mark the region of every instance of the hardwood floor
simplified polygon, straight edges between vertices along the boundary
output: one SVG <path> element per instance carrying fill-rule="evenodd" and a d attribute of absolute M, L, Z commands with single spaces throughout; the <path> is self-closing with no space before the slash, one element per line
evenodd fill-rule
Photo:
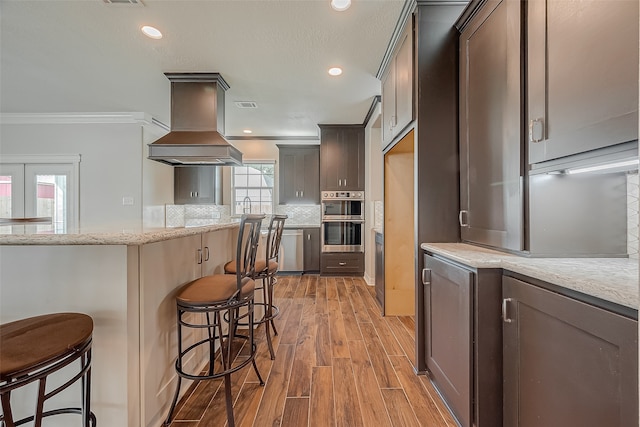
<path fill-rule="evenodd" d="M 415 323 L 413 317 L 380 317 L 380 310 L 374 298 L 374 289 L 366 285 L 362 278 L 305 276 L 279 276 L 275 291 L 275 303 L 281 310 L 275 322 L 279 333 L 273 340 L 276 360 L 270 360 L 262 327 L 255 332 L 258 345 L 256 360 L 261 374 L 266 383 L 263 388 L 250 365 L 232 375 L 236 426 L 271 427 L 350 427 L 407 426 L 452 427 L 456 424 L 427 378 L 413 373 Z M 213 427 L 226 425 L 223 380 L 202 381 L 190 389 L 180 403 L 172 427 Z M 246 357 L 246 349 L 241 349 L 237 358 Z"/>

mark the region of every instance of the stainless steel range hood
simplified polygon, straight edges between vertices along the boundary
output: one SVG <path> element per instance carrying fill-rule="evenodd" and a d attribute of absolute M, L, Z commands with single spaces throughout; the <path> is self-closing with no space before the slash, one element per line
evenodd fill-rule
<path fill-rule="evenodd" d="M 230 87 L 219 73 L 164 73 L 171 82 L 171 132 L 149 145 L 149 159 L 175 166 L 204 165 L 220 166 L 225 165 L 242 165 L 242 153 L 227 141 L 224 137 L 224 93 Z"/>

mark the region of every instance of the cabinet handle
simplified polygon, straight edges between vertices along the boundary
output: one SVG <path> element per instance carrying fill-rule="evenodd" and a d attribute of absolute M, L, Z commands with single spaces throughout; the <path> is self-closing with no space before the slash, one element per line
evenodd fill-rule
<path fill-rule="evenodd" d="M 509 318 L 507 314 L 507 306 L 512 300 L 513 302 L 512 298 L 504 298 L 502 304 L 502 317 L 504 322 L 507 323 L 512 323 L 514 319 Z"/>
<path fill-rule="evenodd" d="M 310 241 L 310 234 L 307 235 L 307 240 Z"/>
<path fill-rule="evenodd" d="M 303 191 L 300 191 L 300 197 L 303 197 L 304 193 Z"/>
<path fill-rule="evenodd" d="M 205 257 L 204 261 L 209 261 L 210 257 L 210 252 L 209 248 L 205 246 L 204 251 L 205 249 Z"/>
<path fill-rule="evenodd" d="M 202 250 L 201 249 L 197 249 L 197 264 L 202 264 L 203 260 L 202 254 Z"/>
<path fill-rule="evenodd" d="M 463 221 L 463 218 L 467 220 L 468 222 L 468 211 L 466 210 L 460 210 L 459 213 L 459 223 L 461 227 L 469 227 L 469 223 Z"/>
<path fill-rule="evenodd" d="M 344 181 L 344 185 L 346 188 L 347 184 L 347 180 L 345 177 Z"/>
<path fill-rule="evenodd" d="M 194 197 L 194 194 L 192 190 L 190 193 L 190 197 Z"/>
<path fill-rule="evenodd" d="M 300 192 L 296 191 L 295 196 L 296 198 L 299 197 L 299 193 Z"/>
<path fill-rule="evenodd" d="M 346 266 L 347 263 L 345 262 L 339 262 L 339 266 Z"/>
<path fill-rule="evenodd" d="M 422 273 L 422 281 L 423 285 L 430 285 L 431 283 L 431 269 L 423 268 Z"/>
<path fill-rule="evenodd" d="M 198 197 L 198 193 L 196 190 L 195 195 L 196 199 Z"/>
<path fill-rule="evenodd" d="M 540 119 L 536 119 L 530 120 L 529 125 L 529 140 L 534 143 L 541 142 L 544 138 L 544 126 L 543 119 L 539 118 Z"/>
<path fill-rule="evenodd" d="M 342 179 L 339 179 L 339 183 L 338 181 L 339 186 L 342 186 Z"/>

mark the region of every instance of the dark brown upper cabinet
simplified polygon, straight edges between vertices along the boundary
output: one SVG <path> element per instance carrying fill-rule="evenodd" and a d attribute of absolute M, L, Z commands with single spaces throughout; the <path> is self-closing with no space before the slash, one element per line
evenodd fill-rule
<path fill-rule="evenodd" d="M 409 19 L 394 52 L 385 75 L 382 80 L 382 119 L 383 147 L 389 145 L 394 139 L 413 119 L 413 29 L 412 20 Z"/>
<path fill-rule="evenodd" d="M 514 250 L 523 250 L 523 184 L 521 162 L 523 132 L 521 116 L 523 95 L 522 90 L 521 62 L 522 42 L 520 31 L 521 25 L 521 2 L 506 0 L 497 1 L 493 0 L 486 3 L 465 28 L 460 37 L 460 212 L 461 236 L 463 240 Z"/>
<path fill-rule="evenodd" d="M 319 170 L 320 166 L 320 153 L 319 146 L 307 146 L 277 145 L 279 149 L 279 204 L 320 204 Z"/>
<path fill-rule="evenodd" d="M 365 184 L 364 143 L 364 125 L 320 125 L 321 133 L 320 156 L 320 191 L 364 191 Z"/>
<path fill-rule="evenodd" d="M 210 166 L 191 166 L 187 167 L 174 167 L 174 204 L 216 204 L 216 178 L 221 178 L 217 172 L 218 167 Z"/>
<path fill-rule="evenodd" d="M 639 1 L 609 1 L 575 0 L 570 2 L 536 0 L 527 2 L 527 30 L 529 163 L 537 163 L 637 139 L 638 135 L 638 59 Z"/>

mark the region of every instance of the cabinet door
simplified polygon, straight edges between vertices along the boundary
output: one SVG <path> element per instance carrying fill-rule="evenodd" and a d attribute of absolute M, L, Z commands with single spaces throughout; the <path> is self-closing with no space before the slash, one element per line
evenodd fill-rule
<path fill-rule="evenodd" d="M 521 44 L 520 33 L 520 2 L 502 0 L 488 2 L 461 35 L 460 44 L 460 109 L 461 235 L 463 240 L 514 250 L 523 250 L 523 210 L 521 168 L 521 84 L 520 61 Z"/>
<path fill-rule="evenodd" d="M 320 270 L 320 228 L 305 228 L 303 231 L 304 247 L 303 258 L 304 272 L 316 272 Z"/>
<path fill-rule="evenodd" d="M 297 180 L 297 151 L 294 149 L 279 148 L 279 158 L 280 162 L 279 169 L 279 203 L 281 204 L 296 203 L 296 191 L 298 183 Z"/>
<path fill-rule="evenodd" d="M 413 34 L 410 20 L 407 28 L 404 33 L 395 58 L 396 63 L 395 68 L 396 99 L 395 103 L 396 113 L 396 118 L 393 132 L 394 136 L 399 134 L 413 119 Z"/>
<path fill-rule="evenodd" d="M 426 255 L 423 260 L 427 271 L 424 287 L 426 335 L 425 342 L 426 365 L 436 386 L 462 426 L 472 426 L 472 408 L 471 403 L 473 386 L 472 375 L 472 291 L 474 276 L 472 272 Z"/>
<path fill-rule="evenodd" d="M 191 166 L 189 167 L 174 167 L 174 204 L 210 204 L 215 203 L 215 167 L 208 166 L 204 167 Z"/>
<path fill-rule="evenodd" d="M 553 1 L 528 1 L 528 103 L 530 131 L 529 162 L 535 163 L 632 140 L 638 139 L 638 3 L 634 0 L 596 1 L 592 0 Z"/>
<path fill-rule="evenodd" d="M 396 63 L 394 57 L 389 64 L 386 76 L 382 82 L 382 132 L 383 148 L 393 141 L 393 132 L 396 116 L 396 94 L 395 71 Z"/>
<path fill-rule="evenodd" d="M 365 170 L 364 157 L 364 128 L 353 127 L 344 129 L 342 136 L 342 153 L 343 171 L 339 180 L 339 186 L 341 190 L 349 191 L 364 190 L 364 174 Z"/>
<path fill-rule="evenodd" d="M 617 427 L 638 425 L 638 368 L 637 321 L 589 305 L 509 277 L 503 277 L 504 312 L 503 336 L 504 398 L 504 426 L 546 426 Z"/>
<path fill-rule="evenodd" d="M 320 188 L 322 191 L 326 190 L 333 191 L 340 190 L 338 183 L 339 176 L 342 169 L 342 155 L 340 135 L 341 131 L 337 128 L 326 127 L 321 129 L 320 164 Z"/>
<path fill-rule="evenodd" d="M 306 204 L 320 204 L 320 177 L 319 170 L 320 156 L 319 147 L 314 147 L 312 148 L 303 150 L 298 162 L 301 164 L 301 171 L 297 178 L 299 180 L 303 183 L 299 195 L 299 202 Z"/>

